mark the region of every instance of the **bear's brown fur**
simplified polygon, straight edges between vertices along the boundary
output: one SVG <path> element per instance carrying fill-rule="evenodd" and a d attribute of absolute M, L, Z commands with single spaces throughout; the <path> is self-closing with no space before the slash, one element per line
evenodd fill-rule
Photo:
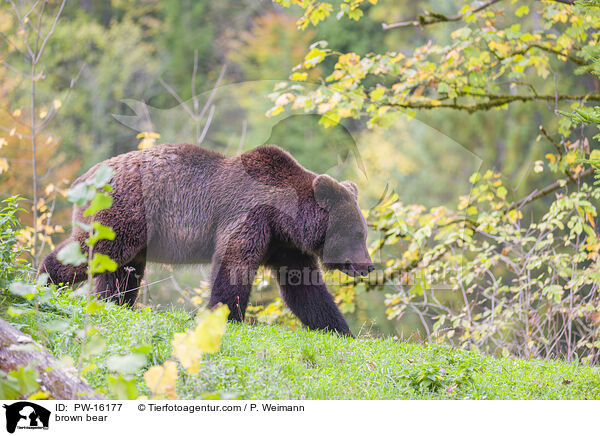
<path fill-rule="evenodd" d="M 247 306 L 254 274 L 261 264 L 275 269 L 283 299 L 304 324 L 311 328 L 332 330 L 347 335 L 352 335 L 322 279 L 318 260 L 327 268 L 337 268 L 348 274 L 366 274 L 374 268 L 366 247 L 366 224 L 357 202 L 358 189 L 353 182 L 339 182 L 326 175 L 317 175 L 300 166 L 288 153 L 275 146 L 262 146 L 236 157 L 229 157 L 189 144 L 165 144 L 120 155 L 102 162 L 115 170 L 111 183 L 114 206 L 97 214 L 95 219 L 114 229 L 116 236 L 113 241 L 101 240 L 94 250 L 112 258 L 120 266 L 115 272 L 100 274 L 95 278 L 94 291 L 100 297 L 132 305 L 135 301 L 147 261 L 175 264 L 213 262 L 210 308 L 222 302 L 230 307 L 230 319 L 242 321 Z M 86 233 L 75 225 L 72 235 L 44 259 L 39 272 L 47 272 L 54 283 L 74 284 L 85 279 L 86 264 L 76 267 L 60 264 L 55 255 L 64 244 L 76 240 L 86 252 Z M 82 208 L 74 207 L 73 220 L 86 222 Z M 74 182 L 78 183 L 94 175 L 98 164 Z"/>

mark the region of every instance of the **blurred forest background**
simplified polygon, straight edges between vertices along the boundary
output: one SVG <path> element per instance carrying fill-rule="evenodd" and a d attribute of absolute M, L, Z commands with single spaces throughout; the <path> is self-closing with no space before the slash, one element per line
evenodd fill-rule
<path fill-rule="evenodd" d="M 63 195 L 71 182 L 95 163 L 111 156 L 164 142 L 191 142 L 232 155 L 268 142 L 289 150 L 306 168 L 357 182 L 360 188 L 360 202 L 371 224 L 369 243 L 384 274 L 411 274 L 408 281 L 370 284 L 331 274 L 334 293 L 353 330 L 421 340 L 447 341 L 492 352 L 531 356 L 579 356 L 595 362 L 600 348 L 596 215 L 597 193 L 591 176 L 597 147 L 594 105 L 598 100 L 597 51 L 599 12 L 595 3 L 535 2 L 528 6 L 514 1 L 463 2 L 355 1 L 334 2 L 142 0 L 1 1 L 0 6 L 0 197 L 23 196 L 20 241 L 31 272 L 41 257 L 70 232 L 70 206 Z M 140 302 L 162 308 L 175 304 L 191 310 L 207 301 L 207 268 L 150 265 Z M 266 271 L 259 276 L 248 315 L 252 321 L 297 324 L 281 303 Z"/>

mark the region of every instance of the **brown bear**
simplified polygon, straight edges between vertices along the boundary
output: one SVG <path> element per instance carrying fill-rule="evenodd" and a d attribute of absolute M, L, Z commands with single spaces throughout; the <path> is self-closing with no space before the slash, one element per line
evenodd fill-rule
<path fill-rule="evenodd" d="M 346 335 L 352 334 L 323 281 L 319 264 L 328 269 L 338 269 L 349 275 L 365 275 L 374 269 L 366 244 L 367 226 L 357 202 L 358 188 L 352 181 L 339 182 L 325 174 L 318 175 L 302 167 L 290 154 L 275 146 L 263 146 L 232 158 L 189 144 L 164 144 L 149 149 L 134 151 L 111 158 L 101 163 L 113 167 L 114 175 L 111 181 L 113 202 L 112 208 L 97 213 L 95 220 L 113 228 L 116 236 L 112 241 L 102 240 L 94 247 L 97 252 L 110 256 L 120 267 L 113 272 L 95 276 L 94 293 L 100 297 L 131 305 L 135 302 L 147 261 L 175 264 L 212 263 L 212 285 L 209 307 L 222 303 L 230 307 L 230 320 L 243 320 L 256 270 L 262 264 L 275 270 L 282 297 L 293 313 L 309 328 L 330 330 Z M 86 253 L 86 233 L 74 224 L 72 235 L 44 259 L 39 271 L 48 273 L 53 283 L 73 284 L 85 279 L 87 265 L 73 266 L 60 264 L 56 256 L 61 247 L 75 239 Z M 90 222 L 83 214 L 84 208 L 74 207 L 73 221 Z M 99 164 L 76 180 L 75 185 L 93 176 Z"/>

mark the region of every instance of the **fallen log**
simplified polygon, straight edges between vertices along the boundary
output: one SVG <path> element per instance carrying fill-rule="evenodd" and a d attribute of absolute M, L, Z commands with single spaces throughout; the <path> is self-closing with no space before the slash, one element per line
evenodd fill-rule
<path fill-rule="evenodd" d="M 4 320 L 0 319 L 0 370 L 8 372 L 23 366 L 32 365 L 38 373 L 38 380 L 41 390 L 48 393 L 51 399 L 69 400 L 78 399 L 90 400 L 95 399 L 105 399 L 102 395 L 97 393 L 73 371 L 61 367 L 60 363 L 43 347 L 32 339 L 31 336 L 22 332 Z"/>

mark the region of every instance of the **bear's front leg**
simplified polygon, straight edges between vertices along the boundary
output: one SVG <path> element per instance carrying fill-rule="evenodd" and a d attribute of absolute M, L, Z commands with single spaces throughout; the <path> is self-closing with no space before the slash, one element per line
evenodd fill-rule
<path fill-rule="evenodd" d="M 251 220 L 237 225 L 222 234 L 231 236 L 225 237 L 218 241 L 212 264 L 212 286 L 209 307 L 213 308 L 220 303 L 228 305 L 230 312 L 228 320 L 243 321 L 255 275 L 266 250 L 269 238 L 268 227 L 259 221 Z"/>
<path fill-rule="evenodd" d="M 301 321 L 305 325 L 311 329 L 328 330 L 344 336 L 354 337 L 353 336 L 343 316 L 336 305 L 333 297 L 328 290 L 326 286 L 316 258 L 298 251 L 287 249 L 282 249 L 272 256 L 271 264 L 275 269 L 281 294 L 285 303 L 290 309 Z"/>

